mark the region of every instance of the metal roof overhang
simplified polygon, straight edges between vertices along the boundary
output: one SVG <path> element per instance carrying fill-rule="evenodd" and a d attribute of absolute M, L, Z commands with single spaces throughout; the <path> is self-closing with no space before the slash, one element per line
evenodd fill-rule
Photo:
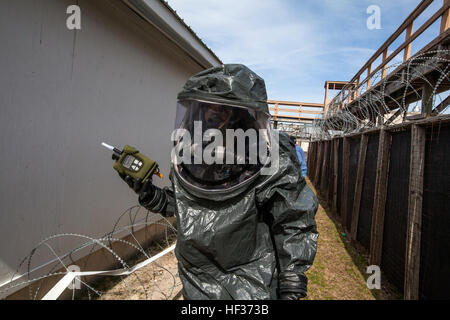
<path fill-rule="evenodd" d="M 184 51 L 196 62 L 202 67 L 206 69 L 223 63 L 221 61 L 182 20 L 168 4 L 160 0 L 121 0 L 140 16 L 145 20 L 150 23 Z"/>

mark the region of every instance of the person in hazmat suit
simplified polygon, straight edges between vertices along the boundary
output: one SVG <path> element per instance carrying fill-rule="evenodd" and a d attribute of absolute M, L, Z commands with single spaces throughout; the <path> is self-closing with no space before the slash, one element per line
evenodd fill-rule
<path fill-rule="evenodd" d="M 138 195 L 140 204 L 149 210 L 167 216 L 176 215 L 177 241 L 175 252 L 178 262 L 179 273 L 183 286 L 182 293 L 185 299 L 286 299 L 295 300 L 305 297 L 307 292 L 307 279 L 305 272 L 311 267 L 316 253 L 318 235 L 315 219 L 319 201 L 303 179 L 295 148 L 288 135 L 270 129 L 266 90 L 264 80 L 244 65 L 236 64 L 225 64 L 205 70 L 191 77 L 178 96 L 176 130 L 172 137 L 174 144 L 170 176 L 172 186 L 161 189 L 153 185 L 151 180 L 138 181 L 129 176 L 121 176 Z M 206 154 L 212 155 L 215 160 L 207 159 Z"/>

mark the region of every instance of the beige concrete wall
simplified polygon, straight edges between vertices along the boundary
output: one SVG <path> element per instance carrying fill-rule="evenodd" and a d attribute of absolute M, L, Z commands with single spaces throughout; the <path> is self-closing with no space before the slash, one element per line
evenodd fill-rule
<path fill-rule="evenodd" d="M 304 152 L 307 153 L 309 149 L 309 141 L 301 141 L 301 144 L 300 145 Z"/>
<path fill-rule="evenodd" d="M 170 144 L 170 134 L 173 127 L 177 94 L 189 76 L 201 70 L 186 54 L 118 0 L 38 0 L 1 0 L 0 5 L 0 144 L 2 155 L 2 165 L 0 171 L 0 283 L 7 280 L 20 262 L 40 240 L 52 234 L 65 233 L 77 233 L 100 237 L 110 231 L 121 212 L 138 202 L 136 197 L 113 171 L 110 153 L 99 145 L 103 141 L 117 145 L 132 144 L 158 162 L 166 178 L 158 185 L 168 184 Z M 82 11 L 82 30 L 71 31 L 66 28 L 66 7 L 78 2 Z M 42 252 L 34 256 L 33 265 L 37 266 L 52 257 L 51 252 Z M 74 244 L 69 241 L 61 241 L 57 247 L 60 252 L 71 249 Z"/>

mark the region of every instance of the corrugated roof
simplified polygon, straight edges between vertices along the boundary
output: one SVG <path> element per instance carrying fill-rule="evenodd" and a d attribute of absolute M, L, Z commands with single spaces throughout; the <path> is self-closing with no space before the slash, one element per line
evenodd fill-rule
<path fill-rule="evenodd" d="M 164 4 L 175 17 L 182 23 L 197 40 L 217 59 L 221 63 L 223 63 L 219 57 L 213 52 L 211 48 L 208 47 L 205 43 L 195 32 L 190 26 L 186 24 L 186 23 L 178 14 L 169 4 L 168 2 L 163 0 L 159 0 L 160 2 Z"/>

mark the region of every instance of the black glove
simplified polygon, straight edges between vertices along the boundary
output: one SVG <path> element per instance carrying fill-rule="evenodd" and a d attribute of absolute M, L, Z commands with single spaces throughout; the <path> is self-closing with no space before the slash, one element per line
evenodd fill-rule
<path fill-rule="evenodd" d="M 295 293 L 281 293 L 280 296 L 280 300 L 298 300 L 302 297 Z"/>
<path fill-rule="evenodd" d="M 306 296 L 307 288 L 307 277 L 303 274 L 298 274 L 290 271 L 280 272 L 279 279 L 279 291 L 281 300 L 297 300 Z"/>
<path fill-rule="evenodd" d="M 132 189 L 139 195 L 143 192 L 151 192 L 154 187 L 152 184 L 152 182 L 149 178 L 144 181 L 141 180 L 143 179 L 136 179 L 130 176 L 130 175 L 119 173 L 119 175 L 129 186 Z"/>
<path fill-rule="evenodd" d="M 154 212 L 160 212 L 164 209 L 167 204 L 167 197 L 165 192 L 152 184 L 152 180 L 149 178 L 143 181 L 140 179 L 135 179 L 128 175 L 119 173 L 119 175 L 129 186 L 132 189 L 139 195 L 139 203 L 144 207 Z"/>

